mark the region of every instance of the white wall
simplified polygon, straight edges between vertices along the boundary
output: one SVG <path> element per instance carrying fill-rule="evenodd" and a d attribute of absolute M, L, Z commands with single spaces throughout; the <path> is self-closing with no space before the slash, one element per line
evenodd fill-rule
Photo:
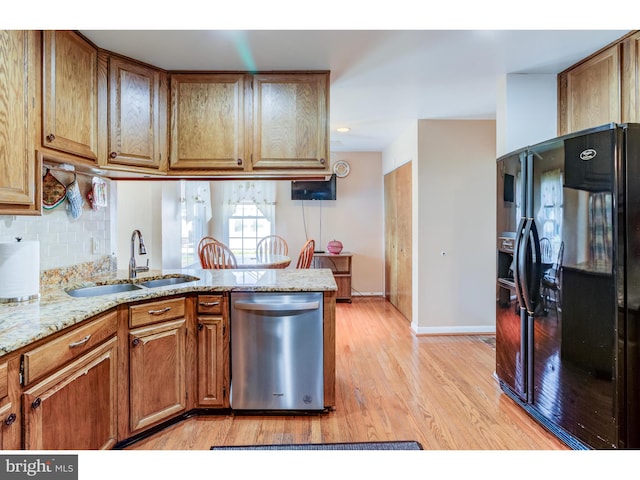
<path fill-rule="evenodd" d="M 557 133 L 557 75 L 547 74 L 509 74 L 499 77 L 498 82 L 496 121 L 496 150 L 497 158 L 512 151 L 555 137 Z"/>
<path fill-rule="evenodd" d="M 413 229 L 418 229 L 418 242 L 414 244 L 414 252 L 419 252 L 414 300 L 417 311 L 412 327 L 419 333 L 458 333 L 491 332 L 495 330 L 495 171 L 496 147 L 495 122 L 491 120 L 420 120 L 418 124 L 419 132 L 419 152 L 417 181 L 419 218 Z"/>
<path fill-rule="evenodd" d="M 119 181 L 117 185 L 117 225 L 116 236 L 118 270 L 128 270 L 131 248 L 131 236 L 135 229 L 140 230 L 144 238 L 147 254 L 146 256 L 138 256 L 138 239 L 135 243 L 136 260 L 138 265 L 145 265 L 148 258 L 150 269 L 159 269 L 163 267 L 162 260 L 162 219 L 161 215 L 162 195 L 162 181 Z"/>

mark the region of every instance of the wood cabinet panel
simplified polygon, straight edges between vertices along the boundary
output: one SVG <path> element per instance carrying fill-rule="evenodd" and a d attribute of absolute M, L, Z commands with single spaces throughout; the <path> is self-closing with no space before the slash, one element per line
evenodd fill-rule
<path fill-rule="evenodd" d="M 224 316 L 198 316 L 198 346 L 197 350 L 198 360 L 198 406 L 203 407 L 228 407 L 229 363 L 229 347 L 227 333 L 227 322 Z"/>
<path fill-rule="evenodd" d="M 621 122 L 621 114 L 620 77 L 621 76 L 620 45 L 615 44 L 590 58 L 577 66 L 563 72 L 558 76 L 559 86 L 559 134 L 562 135 L 612 122 Z"/>
<path fill-rule="evenodd" d="M 117 341 L 115 337 L 53 374 L 23 393 L 24 416 L 24 449 L 63 450 L 108 449 L 115 445 L 117 434 L 117 404 L 116 400 L 117 380 Z"/>
<path fill-rule="evenodd" d="M 129 371 L 130 425 L 131 433 L 135 433 L 184 411 L 186 407 L 186 319 L 180 319 L 131 330 L 129 334 Z"/>
<path fill-rule="evenodd" d="M 135 306 L 130 307 L 130 327 L 132 328 L 144 325 L 151 324 L 182 317 L 185 315 L 185 297 L 150 302 Z"/>
<path fill-rule="evenodd" d="M 325 73 L 285 74 L 270 74 L 266 73 L 253 75 L 253 97 L 252 110 L 253 124 L 252 165 L 253 169 L 308 168 L 329 170 L 328 146 L 328 116 L 329 106 L 328 81 L 329 75 Z"/>
<path fill-rule="evenodd" d="M 54 149 L 96 161 L 98 148 L 97 73 L 97 49 L 73 31 L 43 31 L 43 109 L 42 146 Z"/>
<path fill-rule="evenodd" d="M 176 74 L 171 76 L 171 120 L 170 169 L 208 169 L 243 170 L 246 161 L 245 142 L 245 74 Z"/>
<path fill-rule="evenodd" d="M 40 112 L 39 89 L 40 79 L 40 48 L 40 33 L 35 31 L 13 30 L 0 30 L 0 214 L 13 215 L 41 215 L 41 170 L 40 163 L 36 161 L 35 138 Z"/>
<path fill-rule="evenodd" d="M 166 106 L 166 95 L 162 94 L 162 86 L 166 87 L 166 82 L 160 82 L 166 75 L 156 69 L 111 55 L 108 60 L 108 132 L 107 165 L 120 165 L 145 167 L 157 169 L 161 166 L 163 141 L 162 136 L 166 129 L 162 123 L 166 124 L 166 114 L 162 114 Z"/>
<path fill-rule="evenodd" d="M 412 317 L 412 222 L 411 218 L 412 204 L 411 194 L 412 190 L 412 170 L 410 161 L 384 176 L 385 215 L 385 296 L 410 322 Z"/>
<path fill-rule="evenodd" d="M 116 312 L 114 311 L 98 318 L 85 325 L 75 328 L 70 332 L 27 352 L 23 356 L 23 370 L 24 384 L 28 385 L 34 380 L 60 367 L 65 363 L 94 347 L 116 333 Z"/>
<path fill-rule="evenodd" d="M 622 122 L 640 122 L 640 31 L 626 38 L 622 45 L 622 56 L 623 60 L 621 86 L 622 105 Z"/>

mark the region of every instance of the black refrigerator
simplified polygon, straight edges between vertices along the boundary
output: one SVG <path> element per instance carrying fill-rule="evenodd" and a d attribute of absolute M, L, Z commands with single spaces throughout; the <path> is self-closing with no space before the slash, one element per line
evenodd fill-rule
<path fill-rule="evenodd" d="M 638 323 L 640 319 L 640 124 L 609 124 L 525 147 L 497 159 L 496 373 L 502 390 L 540 423 L 573 449 L 605 449 L 640 448 L 640 388 L 638 364 Z"/>

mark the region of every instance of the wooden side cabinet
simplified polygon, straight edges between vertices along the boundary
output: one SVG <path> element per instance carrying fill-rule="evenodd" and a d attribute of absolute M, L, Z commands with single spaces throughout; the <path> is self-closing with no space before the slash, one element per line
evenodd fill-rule
<path fill-rule="evenodd" d="M 54 31 L 44 30 L 43 35 L 43 77 L 42 146 L 88 159 L 95 163 L 98 156 L 98 51 L 94 46 L 74 31 Z"/>
<path fill-rule="evenodd" d="M 328 268 L 332 270 L 334 278 L 338 287 L 336 301 L 352 302 L 351 293 L 352 289 L 351 285 L 352 271 L 352 258 L 353 254 L 348 252 L 341 252 L 340 254 L 320 253 L 314 253 L 312 268 Z"/>
<path fill-rule="evenodd" d="M 252 165 L 253 170 L 272 169 L 310 169 L 329 170 L 328 142 L 329 94 L 329 73 L 312 73 L 290 74 L 265 73 L 253 75 L 253 92 L 252 115 L 253 120 Z"/>
<path fill-rule="evenodd" d="M 229 321 L 227 297 L 223 295 L 199 295 L 197 309 L 198 313 L 197 318 L 197 388 L 198 394 L 196 406 L 206 408 L 218 408 L 229 407 L 229 385 L 230 381 L 229 370 Z"/>
<path fill-rule="evenodd" d="M 186 337 L 185 298 L 147 303 L 130 308 L 130 323 L 134 325 L 139 324 L 144 326 L 130 330 L 128 339 L 129 349 L 129 409 L 130 433 L 134 434 L 180 413 L 186 410 Z"/>
<path fill-rule="evenodd" d="M 171 74 L 171 102 L 170 169 L 175 170 L 185 169 L 244 170 L 246 164 L 245 137 L 245 74 Z"/>
<path fill-rule="evenodd" d="M 558 93 L 559 101 L 558 130 L 559 136 L 608 123 L 621 121 L 621 101 L 620 88 L 621 68 L 620 43 L 607 48 L 574 67 L 558 74 Z"/>
<path fill-rule="evenodd" d="M 112 55 L 106 59 L 108 74 L 108 142 L 105 162 L 109 166 L 121 166 L 142 167 L 158 170 L 166 156 L 162 153 L 166 146 L 166 74 L 157 69 Z M 105 60 L 101 52 L 101 69 Z"/>
<path fill-rule="evenodd" d="M 24 448 L 30 450 L 64 450 L 109 449 L 115 445 L 117 436 L 117 338 L 113 337 L 63 368 L 49 375 L 23 393 Z"/>
<path fill-rule="evenodd" d="M 41 173 L 40 162 L 36 162 L 35 145 L 35 134 L 40 115 L 39 87 L 40 81 L 40 46 L 40 32 L 17 30 L 1 30 L 0 35 L 0 215 L 41 215 Z"/>

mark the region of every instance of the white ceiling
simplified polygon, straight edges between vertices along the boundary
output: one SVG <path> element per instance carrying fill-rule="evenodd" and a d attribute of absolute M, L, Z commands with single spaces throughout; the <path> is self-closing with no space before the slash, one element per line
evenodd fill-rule
<path fill-rule="evenodd" d="M 330 111 L 331 150 L 335 152 L 356 151 L 383 151 L 397 136 L 418 119 L 495 119 L 497 80 L 501 75 L 513 73 L 556 74 L 625 34 L 626 30 L 80 30 L 85 36 L 101 47 L 167 70 L 331 70 Z M 352 130 L 345 134 L 337 133 L 335 128 L 347 125 Z"/>

